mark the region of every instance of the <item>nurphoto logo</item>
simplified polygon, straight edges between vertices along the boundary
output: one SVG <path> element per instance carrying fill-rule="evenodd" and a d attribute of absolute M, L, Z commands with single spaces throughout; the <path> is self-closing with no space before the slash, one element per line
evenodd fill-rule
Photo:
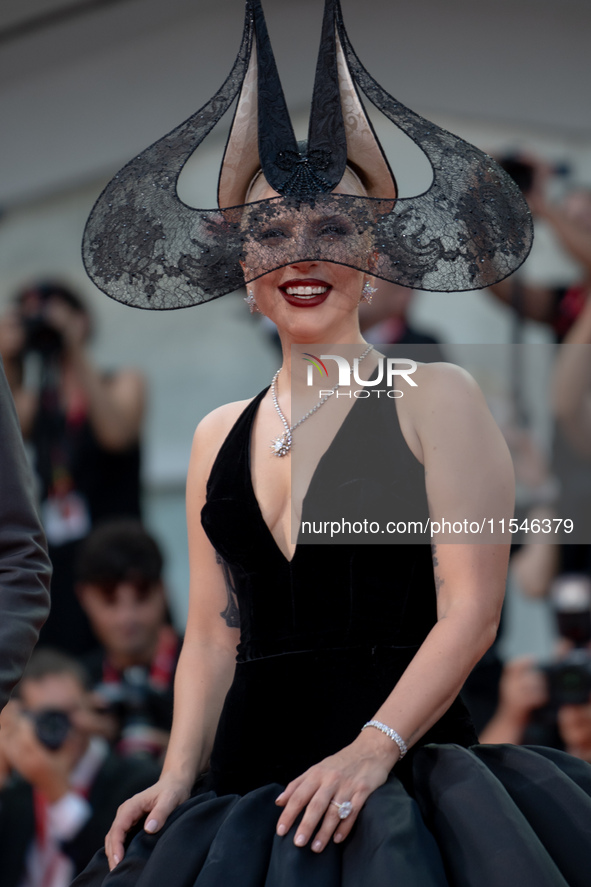
<path fill-rule="evenodd" d="M 319 390 L 319 397 L 331 395 L 361 398 L 370 397 L 372 393 L 379 396 L 383 394 L 391 398 L 400 398 L 405 393 L 401 390 L 394 388 L 395 379 L 401 379 L 412 387 L 418 387 L 412 376 L 417 370 L 417 364 L 414 360 L 407 358 L 378 357 L 377 374 L 375 378 L 368 380 L 360 378 L 359 371 L 360 358 L 354 358 L 352 366 L 347 358 L 336 354 L 321 354 L 319 357 L 310 353 L 304 353 L 303 360 L 307 361 L 307 386 L 311 387 L 314 383 L 314 369 L 324 378 L 328 376 L 328 371 L 324 361 L 332 360 L 336 362 L 338 369 L 338 383 L 333 389 L 325 390 Z M 362 388 L 354 390 L 340 391 L 341 388 L 351 389 L 351 376 L 355 383 Z M 385 384 L 384 388 L 376 388 L 381 384 Z"/>

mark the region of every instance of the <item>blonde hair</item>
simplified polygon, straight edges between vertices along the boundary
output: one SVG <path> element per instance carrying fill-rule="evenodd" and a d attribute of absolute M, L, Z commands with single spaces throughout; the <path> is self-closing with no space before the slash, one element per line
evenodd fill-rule
<path fill-rule="evenodd" d="M 365 197 L 368 196 L 368 192 L 357 173 L 348 164 L 339 185 L 339 186 L 345 189 L 342 193 Z M 267 181 L 260 167 L 251 180 L 246 193 L 245 203 L 253 202 L 261 198 L 260 195 L 267 189 L 271 187 Z"/>

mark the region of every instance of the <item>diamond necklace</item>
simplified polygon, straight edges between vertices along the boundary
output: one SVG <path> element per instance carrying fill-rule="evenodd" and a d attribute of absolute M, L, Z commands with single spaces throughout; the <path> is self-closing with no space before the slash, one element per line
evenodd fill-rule
<path fill-rule="evenodd" d="M 270 447 L 273 454 L 279 457 L 285 456 L 290 452 L 292 445 L 292 432 L 318 410 L 340 386 L 337 384 L 313 407 L 296 422 L 290 426 L 281 410 L 278 401 L 276 390 L 276 382 L 281 369 L 281 366 L 275 374 L 271 383 L 271 393 L 274 406 L 277 413 L 285 429 L 284 433 L 279 437 L 272 440 Z M 370 344 L 358 359 L 358 364 L 372 351 L 374 346 Z"/>

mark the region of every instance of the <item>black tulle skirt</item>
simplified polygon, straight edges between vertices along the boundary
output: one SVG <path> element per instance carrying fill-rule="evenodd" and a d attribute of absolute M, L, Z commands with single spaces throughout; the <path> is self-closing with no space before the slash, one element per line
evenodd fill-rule
<path fill-rule="evenodd" d="M 567 887 L 589 887 L 591 854 L 591 766 L 561 752 L 542 747 L 433 745 L 418 748 L 412 760 L 412 783 L 405 786 L 395 774 L 367 800 L 349 837 L 342 845 L 331 844 L 320 854 L 293 846 L 294 831 L 282 838 L 274 834 L 280 810 L 274 802 L 282 787 L 269 784 L 241 796 L 202 791 L 175 810 L 159 834 L 151 836 L 142 831 L 131 841 L 123 861 L 111 874 L 102 850 L 75 882 L 76 887 L 250 887 Z"/>

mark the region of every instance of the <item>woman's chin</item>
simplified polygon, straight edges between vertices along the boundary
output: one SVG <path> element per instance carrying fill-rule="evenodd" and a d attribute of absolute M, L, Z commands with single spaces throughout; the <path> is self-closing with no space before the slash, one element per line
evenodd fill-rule
<path fill-rule="evenodd" d="M 328 343 L 334 341 L 336 333 L 336 325 L 315 323 L 311 319 L 307 322 L 296 322 L 283 326 L 279 326 L 279 331 L 285 333 L 293 344 L 311 344 L 315 342 Z"/>
<path fill-rule="evenodd" d="M 292 308 L 273 319 L 277 326 L 280 334 L 285 334 L 295 344 L 310 344 L 314 342 L 328 343 L 359 336 L 358 316 L 356 310 L 345 313 L 341 311 L 335 312 L 326 302 L 314 308 L 303 310 L 297 308 Z"/>

